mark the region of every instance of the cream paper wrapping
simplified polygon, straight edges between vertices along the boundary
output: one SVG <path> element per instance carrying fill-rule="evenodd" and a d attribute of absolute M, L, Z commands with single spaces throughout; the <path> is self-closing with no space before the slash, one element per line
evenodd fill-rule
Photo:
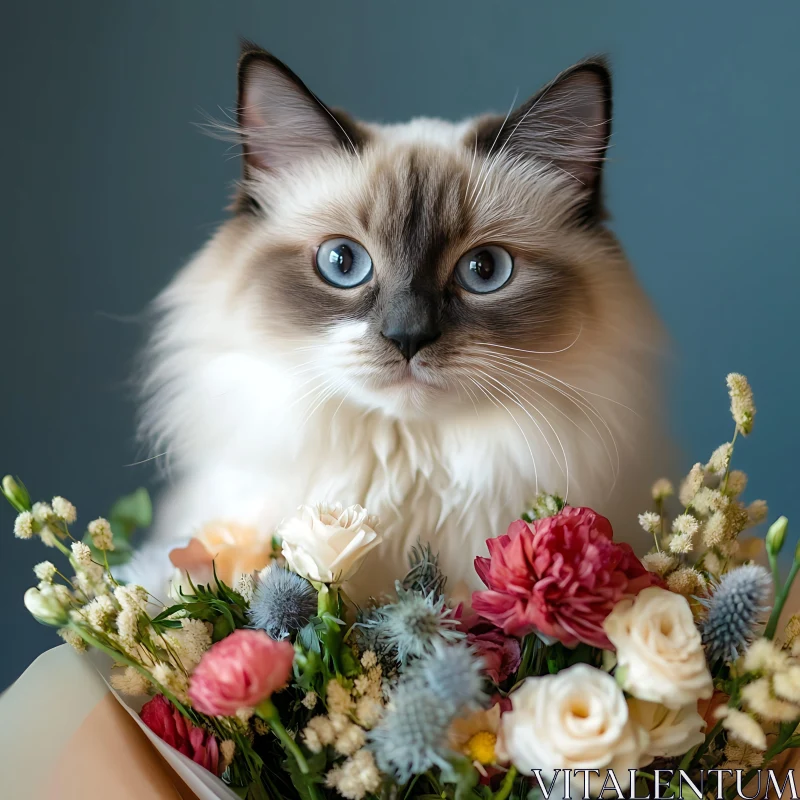
<path fill-rule="evenodd" d="M 108 686 L 111 660 L 101 654 L 78 655 L 66 644 L 41 654 L 0 699 L 0 796 L 5 800 L 49 799 L 76 800 L 163 798 L 171 800 L 237 800 L 237 795 L 216 777 L 162 741 L 143 724 L 138 715 L 141 703 L 130 705 Z"/>

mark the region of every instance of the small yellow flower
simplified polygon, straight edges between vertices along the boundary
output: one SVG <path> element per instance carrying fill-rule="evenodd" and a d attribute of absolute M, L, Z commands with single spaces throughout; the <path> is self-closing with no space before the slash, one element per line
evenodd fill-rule
<path fill-rule="evenodd" d="M 469 739 L 465 747 L 466 754 L 474 761 L 483 764 L 493 764 L 496 758 L 495 747 L 497 740 L 497 736 L 489 731 L 480 731 Z"/>
<path fill-rule="evenodd" d="M 496 746 L 501 714 L 500 705 L 496 704 L 489 709 L 477 711 L 465 717 L 456 719 L 451 725 L 448 736 L 450 747 L 457 752 L 464 754 L 474 762 L 482 765 L 496 763 L 498 756 Z"/>

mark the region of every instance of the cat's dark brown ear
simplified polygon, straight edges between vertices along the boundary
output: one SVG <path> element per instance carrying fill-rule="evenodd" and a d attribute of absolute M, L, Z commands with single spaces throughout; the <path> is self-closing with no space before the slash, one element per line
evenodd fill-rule
<path fill-rule="evenodd" d="M 480 122 L 477 130 L 479 152 L 495 154 L 502 148 L 512 156 L 533 157 L 547 162 L 566 173 L 582 186 L 586 196 L 584 208 L 587 217 L 599 216 L 602 210 L 600 188 L 603 166 L 611 134 L 612 99 L 611 74 L 604 58 L 594 58 L 579 63 L 564 72 L 509 115 L 507 119 L 496 117 Z"/>
<path fill-rule="evenodd" d="M 358 133 L 345 117 L 324 105 L 287 66 L 270 54 L 253 44 L 244 41 L 238 67 L 238 89 L 237 120 L 242 141 L 245 177 L 251 177 L 253 170 L 278 171 L 286 168 L 300 160 L 325 151 L 344 147 L 354 152 L 358 144 Z"/>

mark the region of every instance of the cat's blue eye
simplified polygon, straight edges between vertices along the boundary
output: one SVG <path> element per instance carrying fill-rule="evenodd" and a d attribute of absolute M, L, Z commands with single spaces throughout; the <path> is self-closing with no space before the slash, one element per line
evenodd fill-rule
<path fill-rule="evenodd" d="M 318 271 L 323 279 L 330 284 L 339 288 L 353 288 L 365 283 L 371 279 L 373 272 L 372 260 L 364 247 L 356 242 L 346 238 L 341 237 L 327 240 L 319 246 L 316 256 L 316 264 Z"/>
<path fill-rule="evenodd" d="M 503 287 L 510 280 L 513 270 L 513 258 L 504 248 L 494 245 L 485 245 L 473 249 L 464 254 L 459 260 L 455 269 L 455 277 L 459 284 L 469 292 L 484 294 L 493 292 Z"/>

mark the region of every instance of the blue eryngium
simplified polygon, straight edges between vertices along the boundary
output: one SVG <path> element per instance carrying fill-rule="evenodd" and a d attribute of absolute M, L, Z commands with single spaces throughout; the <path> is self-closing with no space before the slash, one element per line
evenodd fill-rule
<path fill-rule="evenodd" d="M 747 647 L 760 631 L 770 610 L 769 601 L 772 590 L 772 581 L 770 573 L 765 567 L 757 565 L 743 565 L 724 575 L 712 588 L 711 596 L 700 601 L 706 608 L 706 613 L 700 624 L 700 628 L 708 662 L 713 663 L 720 659 L 726 663 L 733 662 Z"/>
<path fill-rule="evenodd" d="M 423 595 L 413 591 L 405 591 L 398 582 L 397 589 L 398 598 L 396 602 L 382 606 L 374 610 L 362 625 L 379 644 L 379 649 L 393 652 L 399 665 L 404 665 L 411 660 L 432 652 L 438 643 L 451 643 L 463 638 L 465 634 L 455 629 L 459 621 L 452 617 L 453 611 L 446 606 L 444 598 L 433 593 Z"/>
<path fill-rule="evenodd" d="M 301 629 L 317 613 L 317 593 L 307 580 L 273 563 L 262 571 L 257 578 L 255 590 L 248 613 L 249 620 L 254 627 L 265 630 L 272 638 L 280 640 Z"/>
<path fill-rule="evenodd" d="M 431 653 L 417 660 L 410 665 L 391 694 L 389 707 L 380 722 L 369 734 L 369 745 L 381 770 L 394 776 L 401 784 L 435 766 L 446 769 L 454 754 L 448 749 L 448 729 L 454 718 L 485 704 L 487 699 L 482 689 L 481 662 L 464 643 L 448 646 L 439 641 Z"/>
<path fill-rule="evenodd" d="M 417 592 L 425 596 L 433 594 L 436 598 L 443 595 L 447 579 L 444 575 L 438 563 L 438 557 L 432 550 L 429 544 L 418 543 L 411 550 L 409 556 L 409 569 L 402 582 L 402 586 L 405 590 Z"/>

